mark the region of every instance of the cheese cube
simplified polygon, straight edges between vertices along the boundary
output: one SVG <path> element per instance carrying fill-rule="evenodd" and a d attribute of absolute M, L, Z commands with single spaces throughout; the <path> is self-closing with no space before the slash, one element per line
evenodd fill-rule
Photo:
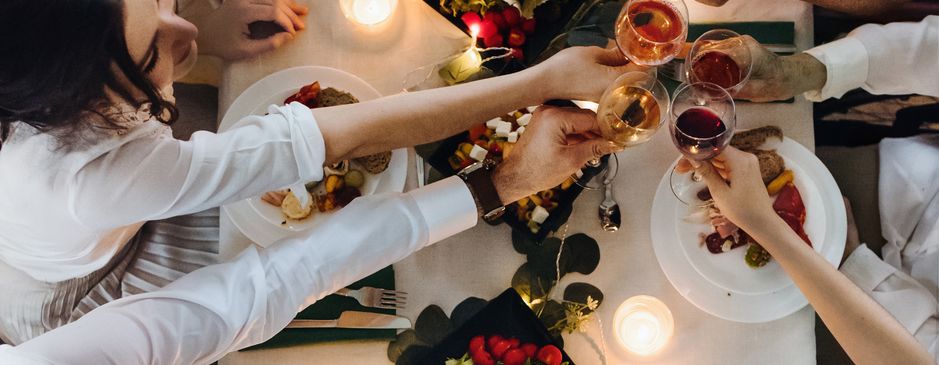
<path fill-rule="evenodd" d="M 537 223 L 542 224 L 548 218 L 549 214 L 549 212 L 544 208 L 540 206 L 537 206 L 532 212 L 532 216 L 531 220 Z"/>
<path fill-rule="evenodd" d="M 522 126 L 523 127 L 519 127 L 516 131 L 519 135 L 523 134 L 526 129 L 526 127 Z"/>
<path fill-rule="evenodd" d="M 481 147 L 477 145 L 473 145 L 469 155 L 472 159 L 474 159 L 478 161 L 483 161 L 486 157 L 488 153 L 486 149 Z"/>
<path fill-rule="evenodd" d="M 575 173 L 575 177 L 578 179 L 580 179 L 584 174 L 582 170 L 577 170 Z"/>
<path fill-rule="evenodd" d="M 508 142 L 512 143 L 516 143 L 518 139 L 518 132 L 510 132 L 508 135 Z"/>
<path fill-rule="evenodd" d="M 496 128 L 499 124 L 503 122 L 500 118 L 495 118 L 486 122 L 486 127 L 490 129 L 496 129 Z"/>
<path fill-rule="evenodd" d="M 524 126 L 528 125 L 532 116 L 532 114 L 525 114 L 517 119 L 517 121 L 518 125 L 523 126 Z"/>
<path fill-rule="evenodd" d="M 526 108 L 529 113 L 534 113 L 534 111 L 539 107 L 535 106 L 530 106 Z"/>
<path fill-rule="evenodd" d="M 498 137 L 508 137 L 509 134 L 512 130 L 512 124 L 507 122 L 502 122 L 496 127 L 495 134 Z"/>

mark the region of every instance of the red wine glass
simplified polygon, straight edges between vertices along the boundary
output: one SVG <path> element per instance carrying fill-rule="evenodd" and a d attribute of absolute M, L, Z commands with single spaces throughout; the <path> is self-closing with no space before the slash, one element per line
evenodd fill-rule
<path fill-rule="evenodd" d="M 708 160 L 720 154 L 730 142 L 736 126 L 735 106 L 731 95 L 723 88 L 716 84 L 700 82 L 682 85 L 676 90 L 669 113 L 669 130 L 675 145 L 686 159 L 709 164 Z M 710 199 L 706 191 L 706 185 L 693 173 L 678 173 L 673 169 L 670 176 L 672 192 L 681 201 L 689 205 L 706 205 Z"/>
<path fill-rule="evenodd" d="M 694 41 L 684 64 L 685 77 L 690 83 L 705 82 L 716 84 L 734 95 L 745 85 L 749 78 L 752 70 L 752 59 L 749 49 L 738 33 L 724 29 L 715 29 L 704 33 Z"/>

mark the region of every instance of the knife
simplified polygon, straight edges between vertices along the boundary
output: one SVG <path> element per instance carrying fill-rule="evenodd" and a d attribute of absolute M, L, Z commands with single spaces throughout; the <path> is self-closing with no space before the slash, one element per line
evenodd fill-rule
<path fill-rule="evenodd" d="M 410 320 L 400 316 L 369 312 L 355 311 L 343 311 L 338 319 L 326 320 L 295 319 L 288 324 L 286 328 L 344 328 L 367 329 L 408 329 L 412 327 Z"/>

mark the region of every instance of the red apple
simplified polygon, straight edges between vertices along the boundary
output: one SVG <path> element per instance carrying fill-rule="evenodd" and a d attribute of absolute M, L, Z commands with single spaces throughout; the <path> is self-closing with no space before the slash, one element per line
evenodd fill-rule
<path fill-rule="evenodd" d="M 521 27 L 525 34 L 530 34 L 534 33 L 536 27 L 536 23 L 535 19 L 527 19 L 522 22 Z"/>
<path fill-rule="evenodd" d="M 502 16 L 505 20 L 509 27 L 513 27 L 521 22 L 521 16 L 518 8 L 511 6 L 506 6 L 502 12 Z"/>
<path fill-rule="evenodd" d="M 500 12 L 494 11 L 490 11 L 485 14 L 483 19 L 487 21 L 493 22 L 497 27 L 500 32 L 508 28 L 508 24 L 506 23 L 505 19 Z"/>
<path fill-rule="evenodd" d="M 484 45 L 487 47 L 499 47 L 503 46 L 504 42 L 504 38 L 501 34 L 497 33 L 494 34 L 484 39 Z"/>
<path fill-rule="evenodd" d="M 513 28 L 509 33 L 508 37 L 507 42 L 511 47 L 521 47 L 525 43 L 526 39 L 525 33 L 521 29 Z"/>

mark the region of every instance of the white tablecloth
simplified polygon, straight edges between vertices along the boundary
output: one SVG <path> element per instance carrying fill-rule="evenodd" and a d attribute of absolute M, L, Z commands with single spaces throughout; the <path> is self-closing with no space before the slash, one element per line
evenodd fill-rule
<path fill-rule="evenodd" d="M 693 364 L 815 364 L 814 311 L 808 307 L 784 319 L 762 324 L 742 324 L 723 320 L 706 314 L 681 297 L 668 282 L 655 259 L 651 245 L 649 213 L 657 183 L 678 154 L 665 132 L 659 134 L 650 143 L 621 153 L 621 165 L 614 194 L 623 209 L 623 226 L 617 234 L 600 231 L 595 210 L 601 199 L 597 192 L 585 192 L 578 200 L 569 223 L 569 233 L 584 232 L 598 240 L 602 253 L 598 268 L 592 275 L 568 274 L 559 285 L 559 289 L 574 281 L 587 281 L 601 288 L 606 298 L 599 311 L 605 337 L 608 363 Z M 257 80 L 280 69 L 301 65 L 317 65 L 339 68 L 362 77 L 385 95 L 400 92 L 405 73 L 454 53 L 467 43 L 465 36 L 419 0 L 403 0 L 385 32 L 365 30 L 344 19 L 335 0 L 312 2 L 306 29 L 291 43 L 275 53 L 255 60 L 227 66 L 223 73 L 220 100 L 220 116 L 241 91 Z M 526 259 L 512 250 L 509 227 L 481 225 L 417 253 L 395 265 L 397 287 L 410 293 L 408 307 L 399 313 L 414 320 L 424 307 L 435 303 L 447 312 L 468 296 L 493 298 L 510 285 L 512 274 Z M 639 294 L 655 295 L 669 306 L 675 318 L 675 334 L 667 348 L 652 357 L 640 358 L 618 347 L 612 337 L 612 317 L 617 305 L 627 298 Z M 282 349 L 234 353 L 222 360 L 220 364 L 386 364 L 386 341 L 357 341 L 306 345 Z M 766 20 L 796 21 L 797 46 L 804 49 L 812 45 L 811 7 L 797 0 L 731 0 L 726 7 L 715 9 L 689 2 L 691 22 Z M 740 104 L 737 111 L 740 129 L 772 124 L 782 126 L 785 134 L 813 150 L 814 146 L 811 105 L 801 97 L 793 104 Z M 600 364 L 598 322 L 593 322 L 586 335 L 566 336 L 566 349 L 579 364 Z M 223 217 L 221 225 L 223 255 L 230 256 L 251 243 Z M 414 188 L 413 166 L 407 188 Z"/>

